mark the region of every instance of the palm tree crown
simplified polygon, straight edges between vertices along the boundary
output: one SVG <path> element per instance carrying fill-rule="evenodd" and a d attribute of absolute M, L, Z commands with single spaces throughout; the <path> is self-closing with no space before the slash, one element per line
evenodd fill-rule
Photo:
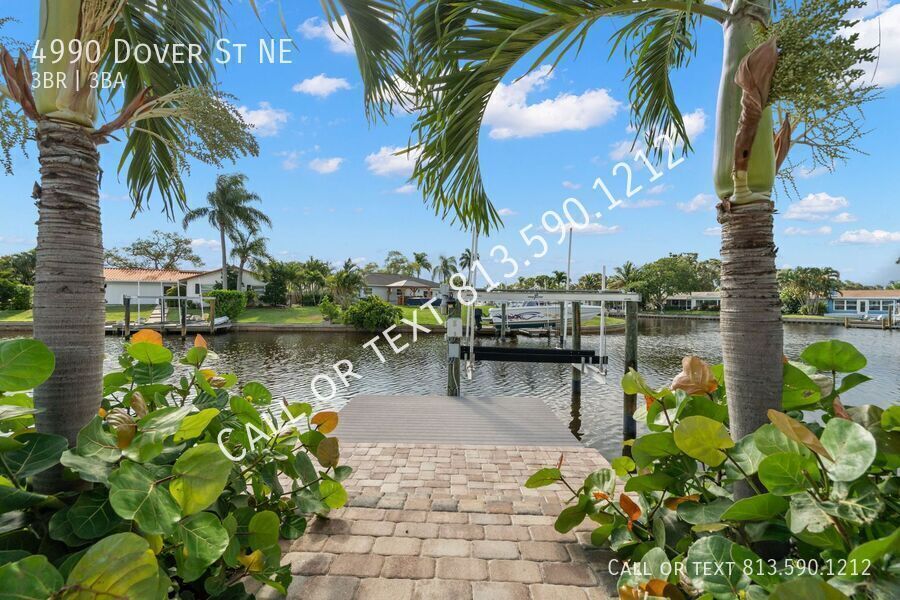
<path fill-rule="evenodd" d="M 240 230 L 234 232 L 229 236 L 233 246 L 230 254 L 232 258 L 238 260 L 239 266 L 237 281 L 237 289 L 243 290 L 243 273 L 245 265 L 252 262 L 258 265 L 264 264 L 272 259 L 267 252 L 267 238 L 259 236 L 254 231 L 244 232 Z"/>

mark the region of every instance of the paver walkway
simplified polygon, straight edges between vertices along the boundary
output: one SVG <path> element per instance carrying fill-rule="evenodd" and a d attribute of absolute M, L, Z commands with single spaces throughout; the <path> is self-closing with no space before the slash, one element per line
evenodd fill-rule
<path fill-rule="evenodd" d="M 589 542 L 590 522 L 563 536 L 552 527 L 568 495 L 559 485 L 530 491 L 521 485 L 539 468 L 555 465 L 563 453 L 565 473 L 575 481 L 608 464 L 596 450 L 570 446 L 504 446 L 389 443 L 342 443 L 342 462 L 355 468 L 353 476 L 345 482 L 351 498 L 347 507 L 332 513 L 329 519 L 314 519 L 305 535 L 293 544 L 284 556 L 295 576 L 287 598 L 310 600 L 446 599 L 451 600 L 584 600 L 617 597 L 614 577 L 605 572 L 611 555 L 593 548 Z M 274 598 L 268 591 L 260 591 L 259 598 Z"/>

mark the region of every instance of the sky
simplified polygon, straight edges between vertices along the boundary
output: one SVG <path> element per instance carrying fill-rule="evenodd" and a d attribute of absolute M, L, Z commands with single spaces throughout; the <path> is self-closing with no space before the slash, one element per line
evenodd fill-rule
<path fill-rule="evenodd" d="M 592 224 L 573 233 L 572 277 L 631 262 L 641 264 L 672 252 L 696 252 L 704 259 L 718 256 L 720 239 L 711 174 L 716 96 L 721 63 L 722 31 L 715 22 L 701 26 L 697 55 L 686 70 L 673 74 L 676 94 L 692 140 L 693 152 L 676 164 L 643 165 L 631 146 L 625 60 L 618 55 L 609 58 L 610 23 L 596 26 L 579 55 L 566 56 L 554 71 L 547 64 L 524 76 L 529 59 L 516 66 L 491 98 L 480 137 L 481 166 L 488 194 L 504 219 L 504 228 L 478 243 L 486 273 L 499 284 L 515 259 L 519 276 L 566 269 L 567 246 L 542 229 L 566 208 L 580 220 L 574 198 L 585 207 Z M 369 123 L 364 116 L 362 86 L 353 50 L 323 23 L 319 2 L 283 2 L 285 23 L 296 44 L 289 64 L 258 64 L 258 40 L 285 36 L 275 2 L 263 3 L 262 25 L 245 1 L 234 1 L 227 39 L 249 45 L 243 65 L 233 61 L 220 71 L 221 88 L 234 96 L 245 119 L 254 125 L 261 152 L 220 171 L 195 163 L 185 179 L 191 206 L 202 205 L 219 172 L 244 172 L 275 225 L 265 232 L 271 255 L 281 260 L 304 259 L 312 255 L 338 264 L 349 258 L 360 263 L 382 262 L 390 250 L 457 256 L 470 245 L 470 235 L 436 216 L 409 181 L 412 161 L 393 153 L 407 145 L 415 115 L 400 113 L 385 123 Z M 867 76 L 884 90 L 881 99 L 866 108 L 862 151 L 832 172 L 808 168 L 798 171 L 798 198 L 777 195 L 776 238 L 779 267 L 832 266 L 846 279 L 880 285 L 900 276 L 900 188 L 896 183 L 900 98 L 900 2 L 869 0 L 856 27 L 866 45 L 881 44 L 879 62 Z M 156 229 L 181 232 L 181 214 L 168 221 L 158 198 L 134 218 L 123 175 L 117 172 L 121 144 L 113 143 L 101 147 L 103 178 L 101 201 L 105 247 L 121 247 Z M 25 250 L 35 246 L 37 212 L 30 195 L 39 170 L 33 143 L 28 156 L 15 156 L 13 177 L 0 174 L 0 201 L 5 205 L 0 230 L 0 255 Z M 0 15 L 18 19 L 2 32 L 22 40 L 36 39 L 38 3 L 1 0 Z M 218 235 L 206 223 L 194 222 L 185 233 L 211 269 L 219 259 Z M 527 245 L 524 238 L 538 234 L 548 239 L 549 250 L 542 258 L 533 257 L 540 244 Z M 624 204 L 611 209 L 597 178 Z M 805 157 L 796 148 L 790 156 L 795 162 Z M 627 169 L 618 162 L 631 165 L 631 183 L 626 182 Z"/>

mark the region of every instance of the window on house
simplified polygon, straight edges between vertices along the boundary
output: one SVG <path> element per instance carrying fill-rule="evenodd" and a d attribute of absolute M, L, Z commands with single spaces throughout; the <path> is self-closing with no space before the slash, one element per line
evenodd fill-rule
<path fill-rule="evenodd" d="M 197 296 L 198 295 L 201 293 L 201 287 L 199 283 L 196 283 L 194 288 L 194 292 Z"/>
<path fill-rule="evenodd" d="M 857 300 L 847 300 L 839 299 L 834 301 L 834 309 L 842 311 L 845 310 L 857 310 Z"/>

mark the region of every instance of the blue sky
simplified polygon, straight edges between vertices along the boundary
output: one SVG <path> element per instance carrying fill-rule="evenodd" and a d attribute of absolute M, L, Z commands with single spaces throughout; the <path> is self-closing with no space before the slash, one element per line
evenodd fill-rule
<path fill-rule="evenodd" d="M 672 170 L 657 164 L 661 177 L 650 183 L 650 169 L 638 166 L 629 153 L 628 111 L 624 61 L 618 56 L 607 61 L 609 25 L 596 27 L 579 56 L 566 58 L 553 73 L 545 68 L 517 81 L 527 64 L 519 65 L 494 97 L 481 136 L 482 165 L 487 191 L 504 216 L 505 228 L 479 244 L 488 272 L 499 282 L 506 267 L 487 257 L 492 245 L 503 244 L 520 266 L 519 275 L 565 269 L 566 246 L 552 243 L 546 257 L 533 259 L 518 230 L 533 223 L 527 234 L 541 233 L 541 216 L 548 210 L 560 211 L 565 198 L 576 197 L 593 213 L 603 213 L 587 230 L 574 233 L 573 275 L 613 267 L 627 260 L 641 263 L 672 252 L 698 252 L 703 258 L 717 256 L 719 242 L 711 181 L 715 102 L 721 58 L 721 30 L 712 22 L 701 30 L 698 55 L 688 69 L 675 75 L 676 93 L 692 134 L 694 152 Z M 235 95 L 248 120 L 256 124 L 262 152 L 225 170 L 245 172 L 275 225 L 267 234 L 271 253 L 279 259 L 302 259 L 312 255 L 338 263 L 346 259 L 382 262 L 389 250 L 457 255 L 470 244 L 468 234 L 437 218 L 407 181 L 411 164 L 390 152 L 406 144 L 414 117 L 402 114 L 385 124 L 369 125 L 363 114 L 361 82 L 352 52 L 321 22 L 318 2 L 284 2 L 286 22 L 299 47 L 292 64 L 257 65 L 255 44 L 269 36 L 245 3 L 236 2 L 227 38 L 251 44 L 246 64 L 231 64 L 220 73 L 223 90 Z M 883 40 L 875 81 L 884 87 L 883 98 L 866 109 L 866 128 L 872 131 L 860 144 L 865 152 L 831 173 L 814 171 L 797 180 L 801 201 L 779 194 L 776 227 L 779 266 L 834 266 L 847 279 L 877 284 L 900 278 L 900 266 L 893 264 L 900 254 L 900 195 L 896 182 L 896 141 L 900 135 L 900 4 L 872 0 L 859 27 L 866 40 Z M 123 179 L 116 175 L 120 146 L 115 143 L 102 147 L 104 240 L 106 247 L 122 246 L 155 229 L 180 230 L 180 224 L 167 221 L 158 200 L 133 219 Z M 0 175 L 0 197 L 6 206 L 0 228 L 0 254 L 34 246 L 36 210 L 29 195 L 38 170 L 33 146 L 29 158 L 16 157 L 14 177 Z M 36 37 L 37 7 L 32 3 L 6 3 L 0 13 L 20 20 L 3 32 L 26 41 Z M 592 185 L 599 176 L 616 196 L 624 198 L 625 174 L 611 172 L 620 159 L 635 166 L 632 185 L 644 188 L 615 211 Z M 186 231 L 209 266 L 217 265 L 218 235 L 203 223 L 196 223 Z M 192 206 L 201 204 L 214 183 L 216 170 L 195 164 L 186 182 Z M 274 5 L 268 4 L 264 20 L 275 36 L 281 34 Z M 803 159 L 802 150 L 794 149 L 792 159 Z"/>

